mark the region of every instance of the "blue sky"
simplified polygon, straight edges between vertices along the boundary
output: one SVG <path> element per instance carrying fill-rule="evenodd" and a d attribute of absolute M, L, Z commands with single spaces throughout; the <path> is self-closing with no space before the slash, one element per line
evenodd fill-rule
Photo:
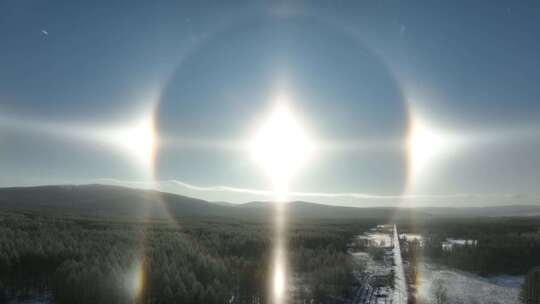
<path fill-rule="evenodd" d="M 216 2 L 143 1 L 75 3 L 71 1 L 2 1 L 0 8 L 0 186 L 8 186 L 106 181 L 139 186 L 153 178 L 158 181 L 176 180 L 199 187 L 225 186 L 246 189 L 267 189 L 268 181 L 240 147 L 272 105 L 276 92 L 284 92 L 322 147 L 312 162 L 300 172 L 291 186 L 295 191 L 326 194 L 353 193 L 373 195 L 363 199 L 353 196 L 309 196 L 310 200 L 358 205 L 397 204 L 399 195 L 422 196 L 423 204 L 464 204 L 539 203 L 537 186 L 540 179 L 540 39 L 539 5 L 534 1 L 424 1 Z M 124 150 L 115 148 L 111 140 L 98 140 L 96 133 L 108 138 L 109 126 L 126 126 L 155 107 L 153 115 L 160 139 L 150 179 Z M 407 151 L 402 148 L 413 119 L 420 119 L 443 133 L 461 139 L 454 144 L 449 140 L 428 166 L 428 172 L 412 181 Z M 257 195 L 227 191 L 207 191 L 166 183 L 166 190 L 214 200 L 244 201 L 261 198 Z"/>

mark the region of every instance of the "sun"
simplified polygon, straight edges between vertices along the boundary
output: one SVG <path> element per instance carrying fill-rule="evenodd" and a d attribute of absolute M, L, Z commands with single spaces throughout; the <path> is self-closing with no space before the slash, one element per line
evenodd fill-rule
<path fill-rule="evenodd" d="M 129 155 L 136 164 L 147 173 L 150 173 L 154 158 L 157 140 L 153 117 L 152 115 L 146 115 L 143 117 L 126 125 L 108 128 L 99 132 L 99 135 L 104 137 L 104 140 L 120 149 Z"/>
<path fill-rule="evenodd" d="M 303 127 L 288 106 L 280 103 L 271 113 L 266 120 L 258 129 L 250 143 L 250 152 L 252 157 L 263 169 L 269 177 L 275 187 L 286 187 L 294 175 L 312 156 L 314 149 L 314 144 Z"/>
<path fill-rule="evenodd" d="M 412 121 L 407 144 L 410 165 L 411 169 L 412 179 L 418 182 L 418 179 L 426 178 L 428 172 L 433 171 L 433 167 L 445 157 L 458 148 L 462 143 L 461 137 L 456 133 L 436 127 L 432 124 L 423 119 L 418 115 L 414 115 Z"/>
<path fill-rule="evenodd" d="M 419 171 L 423 169 L 440 153 L 445 149 L 445 141 L 444 134 L 430 126 L 420 119 L 417 118 L 413 120 L 412 125 L 409 142 L 409 149 L 411 161 L 414 166 L 415 170 Z"/>

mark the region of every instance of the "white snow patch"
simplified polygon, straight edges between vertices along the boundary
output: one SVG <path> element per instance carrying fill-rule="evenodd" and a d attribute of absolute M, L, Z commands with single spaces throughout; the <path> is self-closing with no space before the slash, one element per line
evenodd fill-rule
<path fill-rule="evenodd" d="M 482 277 L 466 272 L 453 270 L 437 265 L 426 263 L 419 265 L 420 277 L 418 292 L 418 297 L 428 303 L 432 296 L 432 285 L 434 281 L 440 280 L 447 291 L 449 304 L 467 303 L 484 304 L 518 304 L 519 287 L 523 279 L 522 277 L 502 276 L 487 278 Z"/>

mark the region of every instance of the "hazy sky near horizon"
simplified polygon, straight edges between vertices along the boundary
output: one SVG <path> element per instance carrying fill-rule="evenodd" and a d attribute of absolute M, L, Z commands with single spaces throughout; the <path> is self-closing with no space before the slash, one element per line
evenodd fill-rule
<path fill-rule="evenodd" d="M 275 97 L 284 95 L 319 146 L 314 157 L 292 182 L 292 190 L 311 194 L 299 197 L 306 200 L 363 205 L 397 203 L 400 195 L 418 196 L 424 204 L 468 204 L 539 203 L 540 153 L 540 6 L 537 1 L 337 1 L 290 2 L 122 1 L 113 3 L 109 1 L 1 1 L 0 12 L 0 186 L 100 182 L 147 186 L 150 180 L 162 181 L 166 190 L 213 200 L 240 202 L 265 197 L 254 190 L 268 189 L 268 181 L 242 147 L 274 104 Z M 445 142 L 416 177 L 407 151 L 402 147 L 413 122 L 418 120 L 429 126 L 436 140 Z M 141 164 L 140 147 L 120 138 L 143 119 L 153 118 L 159 142 L 150 164 Z"/>

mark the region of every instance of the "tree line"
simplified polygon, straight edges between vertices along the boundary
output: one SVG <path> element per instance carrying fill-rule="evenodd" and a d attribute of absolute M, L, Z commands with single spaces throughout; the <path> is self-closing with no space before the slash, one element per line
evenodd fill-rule
<path fill-rule="evenodd" d="M 485 275 L 509 274 L 516 275 L 523 275 L 533 268 L 540 265 L 540 218 L 511 218 L 456 220 L 444 220 L 437 223 L 429 223 L 422 228 L 425 236 L 425 253 L 427 257 L 446 265 L 459 269 Z M 462 246 L 455 246 L 450 250 L 443 250 L 441 244 L 447 238 L 452 238 L 476 240 L 478 244 L 469 244 Z"/>

